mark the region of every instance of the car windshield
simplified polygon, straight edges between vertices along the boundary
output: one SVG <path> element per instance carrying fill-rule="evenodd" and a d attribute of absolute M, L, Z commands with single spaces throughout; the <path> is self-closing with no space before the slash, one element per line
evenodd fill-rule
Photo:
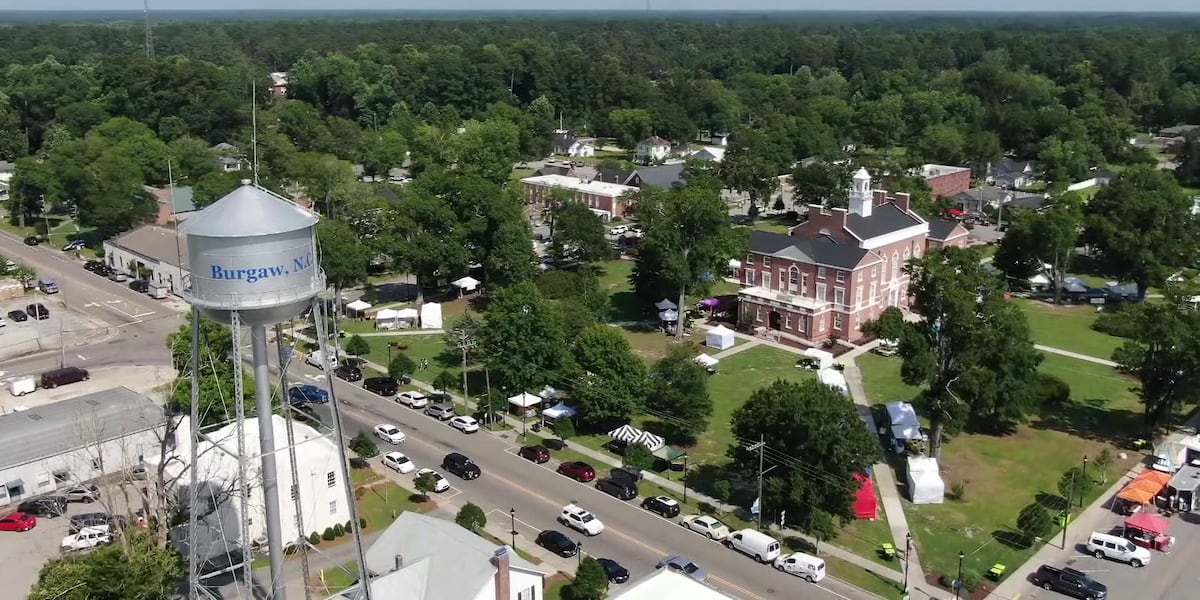
<path fill-rule="evenodd" d="M 697 571 L 699 567 L 695 564 L 690 562 L 679 566 L 680 569 L 686 573 L 691 574 Z"/>
<path fill-rule="evenodd" d="M 394 457 L 395 461 L 398 462 L 402 463 L 409 462 L 409 458 L 402 456 L 397 456 L 399 457 Z"/>
<path fill-rule="evenodd" d="M 578 516 L 582 522 L 586 523 L 594 520 L 594 517 L 589 513 L 584 512 Z"/>

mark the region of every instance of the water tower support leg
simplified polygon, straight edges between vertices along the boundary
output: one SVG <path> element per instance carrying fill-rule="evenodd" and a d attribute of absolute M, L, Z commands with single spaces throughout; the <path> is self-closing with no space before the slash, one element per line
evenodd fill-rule
<path fill-rule="evenodd" d="M 273 600 L 286 600 L 285 578 L 283 564 L 283 539 L 279 498 L 270 384 L 272 380 L 269 372 L 267 336 L 265 326 L 255 324 L 251 328 L 252 358 L 254 367 L 256 410 L 261 447 L 263 496 L 265 505 L 266 530 L 269 550 L 271 591 L 269 597 Z"/>

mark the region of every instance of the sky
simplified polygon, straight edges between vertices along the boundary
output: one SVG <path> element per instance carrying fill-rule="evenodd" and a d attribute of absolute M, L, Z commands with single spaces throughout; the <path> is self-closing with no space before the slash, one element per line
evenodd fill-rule
<path fill-rule="evenodd" d="M 824 0 L 740 0 L 734 3 L 727 0 L 650 0 L 651 8 L 659 10 L 825 10 L 898 11 L 977 11 L 1000 12 L 1045 11 L 1113 12 L 1200 12 L 1200 0 L 1012 0 L 997 2 L 993 0 L 844 0 L 834 3 Z M 318 10 L 391 9 L 504 10 L 508 9 L 547 10 L 579 9 L 588 10 L 637 10 L 646 8 L 647 0 L 150 0 L 151 9 L 242 10 Z M 142 10 L 142 0 L 42 0 L 32 3 L 19 0 L 0 0 L 0 10 Z"/>

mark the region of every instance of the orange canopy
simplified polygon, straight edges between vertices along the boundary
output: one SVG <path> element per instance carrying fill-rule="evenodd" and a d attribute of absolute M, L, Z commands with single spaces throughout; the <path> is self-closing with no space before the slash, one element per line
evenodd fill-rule
<path fill-rule="evenodd" d="M 1169 482 L 1171 475 L 1151 469 L 1144 471 L 1126 485 L 1118 495 L 1119 499 L 1138 504 L 1149 504 L 1154 498 Z"/>

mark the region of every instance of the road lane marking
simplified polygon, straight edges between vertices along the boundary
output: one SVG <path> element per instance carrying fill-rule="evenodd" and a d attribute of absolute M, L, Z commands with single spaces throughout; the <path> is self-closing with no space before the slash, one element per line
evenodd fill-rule
<path fill-rule="evenodd" d="M 77 354 L 77 358 L 82 361 L 87 359 L 81 354 Z"/>

